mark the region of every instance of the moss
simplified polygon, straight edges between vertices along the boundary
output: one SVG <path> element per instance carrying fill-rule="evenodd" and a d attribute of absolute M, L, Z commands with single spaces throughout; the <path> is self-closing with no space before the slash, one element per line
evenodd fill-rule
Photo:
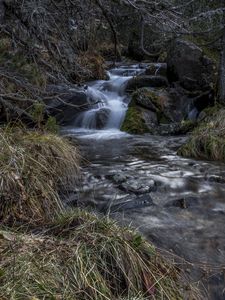
<path fill-rule="evenodd" d="M 129 107 L 124 121 L 122 125 L 121 130 L 132 134 L 139 134 L 148 133 L 149 131 L 148 127 L 146 125 L 141 112 L 136 106 L 132 106 L 130 107 Z"/>
<path fill-rule="evenodd" d="M 214 160 L 225 161 L 225 121 L 224 117 L 225 113 L 225 109 L 223 108 L 219 110 L 215 107 L 208 110 L 208 114 L 205 118 L 198 126 L 193 132 L 190 138 L 187 143 L 178 150 L 178 154 L 187 157 L 192 157 L 196 158 Z"/>

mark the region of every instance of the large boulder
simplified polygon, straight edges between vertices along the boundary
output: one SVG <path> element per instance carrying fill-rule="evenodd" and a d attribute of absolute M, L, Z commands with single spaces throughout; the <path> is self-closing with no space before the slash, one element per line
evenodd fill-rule
<path fill-rule="evenodd" d="M 182 110 L 181 104 L 179 102 L 179 98 L 174 97 L 170 89 L 143 88 L 142 88 L 134 92 L 132 96 L 132 100 L 131 105 L 134 104 L 144 108 L 153 112 L 156 112 L 158 117 L 158 122 L 161 123 L 177 122 L 181 121 L 184 117 Z"/>
<path fill-rule="evenodd" d="M 157 76 L 139 75 L 141 76 L 134 77 L 129 80 L 126 85 L 126 92 L 132 92 L 140 88 L 145 87 L 166 87 L 168 86 L 168 82 L 166 78 L 166 77 L 161 76 Z"/>
<path fill-rule="evenodd" d="M 182 87 L 186 89 L 191 91 L 196 90 L 204 90 L 210 88 L 213 84 L 215 80 L 215 68 L 214 64 L 212 60 L 205 56 L 203 50 L 191 42 L 179 39 L 175 39 L 172 43 L 169 49 L 167 57 L 167 64 L 168 68 L 167 72 L 169 81 L 174 82 L 179 81 Z"/>
<path fill-rule="evenodd" d="M 45 102 L 46 106 L 46 110 L 47 114 L 55 117 L 57 121 L 60 125 L 67 125 L 71 124 L 77 115 L 81 112 L 87 110 L 92 106 L 91 101 L 87 94 L 85 87 L 71 87 L 64 85 L 60 86 L 50 85 L 47 89 L 48 93 L 56 95 L 52 99 Z"/>

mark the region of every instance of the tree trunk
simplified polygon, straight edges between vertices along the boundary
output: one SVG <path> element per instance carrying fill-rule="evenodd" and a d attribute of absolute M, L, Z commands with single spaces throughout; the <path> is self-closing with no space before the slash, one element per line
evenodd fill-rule
<path fill-rule="evenodd" d="M 219 76 L 218 93 L 218 99 L 221 104 L 225 105 L 225 27 L 224 25 L 222 40 L 222 47 L 220 60 L 219 71 Z"/>

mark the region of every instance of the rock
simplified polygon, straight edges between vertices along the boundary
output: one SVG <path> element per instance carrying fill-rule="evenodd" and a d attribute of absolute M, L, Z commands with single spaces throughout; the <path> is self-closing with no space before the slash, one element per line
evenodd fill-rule
<path fill-rule="evenodd" d="M 46 110 L 47 114 L 55 117 L 57 121 L 60 125 L 66 125 L 71 124 L 75 117 L 79 112 L 87 110 L 91 107 L 90 100 L 87 95 L 85 87 L 74 87 L 72 88 L 68 86 L 58 86 L 52 85 L 47 88 L 47 92 L 56 94 L 56 97 L 49 101 L 49 100 L 45 102 L 46 106 Z"/>
<path fill-rule="evenodd" d="M 150 111 L 151 110 L 142 109 L 142 117 L 145 122 L 146 126 L 148 127 L 150 132 L 151 132 L 156 125 L 158 125 L 158 118 L 156 112 Z"/>
<path fill-rule="evenodd" d="M 206 178 L 206 179 L 211 182 L 217 182 L 215 183 L 225 184 L 225 177 L 220 176 L 216 175 L 211 175 Z"/>
<path fill-rule="evenodd" d="M 156 76 L 140 75 L 129 80 L 126 85 L 126 92 L 131 92 L 143 87 L 166 87 L 168 86 L 168 82 L 166 78 L 167 77 L 160 76 Z"/>
<path fill-rule="evenodd" d="M 127 179 L 128 178 L 127 175 L 121 174 L 123 173 L 117 173 L 119 174 L 115 174 L 112 178 L 113 181 L 117 184 L 119 184 L 125 182 Z"/>
<path fill-rule="evenodd" d="M 163 89 L 143 88 L 142 88 L 137 90 L 137 91 L 133 93 L 132 98 L 131 106 L 135 104 L 156 113 L 157 117 L 158 123 L 163 123 L 178 122 L 182 120 L 183 116 L 177 107 L 179 108 L 179 101 L 176 101 L 172 95 L 171 97 L 170 90 Z"/>
<path fill-rule="evenodd" d="M 214 91 L 211 89 L 204 92 L 192 99 L 192 103 L 195 109 L 196 108 L 199 112 L 201 111 L 207 107 L 209 106 L 213 106 L 214 104 Z"/>
<path fill-rule="evenodd" d="M 148 67 L 145 72 L 145 75 L 164 76 L 165 78 L 167 75 L 167 64 L 165 63 L 151 63 Z"/>
<path fill-rule="evenodd" d="M 145 185 L 141 183 L 139 183 L 137 179 L 130 179 L 125 182 L 123 182 L 120 186 L 119 184 L 119 188 L 127 192 L 131 192 L 137 194 L 143 194 L 148 193 L 151 191 L 155 191 L 156 187 L 154 180 L 149 180 L 148 185 Z"/>
<path fill-rule="evenodd" d="M 186 89 L 191 91 L 196 90 L 201 90 L 205 89 L 210 88 L 215 81 L 214 74 L 215 73 L 213 61 L 206 57 L 203 52 L 202 49 L 197 46 L 191 42 L 179 39 L 175 39 L 172 43 L 170 48 L 168 52 L 167 60 L 168 70 L 167 72 L 169 81 L 172 82 L 179 81 L 182 86 Z"/>
<path fill-rule="evenodd" d="M 195 207 L 200 205 L 200 200 L 198 198 L 190 197 L 186 197 L 188 198 L 183 198 L 175 200 L 173 200 L 169 202 L 164 206 L 167 207 L 177 207 L 182 209 L 186 209 L 190 207 Z"/>
<path fill-rule="evenodd" d="M 154 112 L 158 111 L 156 105 L 158 100 L 157 96 L 153 90 L 146 88 L 142 88 L 140 89 L 139 89 L 135 92 L 132 95 L 132 100 L 130 105 L 139 105 Z"/>
<path fill-rule="evenodd" d="M 96 113 L 95 118 L 96 125 L 96 129 L 101 129 L 105 127 L 109 118 L 110 110 L 111 109 L 103 108 L 101 109 Z"/>

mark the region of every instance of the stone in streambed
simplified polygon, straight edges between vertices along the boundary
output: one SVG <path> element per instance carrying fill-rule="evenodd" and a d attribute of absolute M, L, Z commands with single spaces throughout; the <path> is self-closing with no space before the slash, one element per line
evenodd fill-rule
<path fill-rule="evenodd" d="M 167 207 L 177 207 L 182 209 L 186 209 L 190 207 L 195 207 L 200 205 L 200 200 L 198 198 L 192 197 L 186 197 L 188 198 L 184 198 L 173 200 L 169 202 L 164 206 Z"/>
<path fill-rule="evenodd" d="M 156 190 L 156 186 L 154 180 L 149 180 L 148 184 L 146 185 L 138 182 L 138 179 L 130 179 L 120 184 L 119 187 L 122 190 L 126 192 L 129 192 L 137 194 L 143 194 L 151 192 Z"/>
<path fill-rule="evenodd" d="M 108 121 L 110 113 L 110 109 L 104 108 L 100 109 L 96 114 L 95 119 L 96 125 L 96 129 L 101 129 L 105 127 Z"/>

